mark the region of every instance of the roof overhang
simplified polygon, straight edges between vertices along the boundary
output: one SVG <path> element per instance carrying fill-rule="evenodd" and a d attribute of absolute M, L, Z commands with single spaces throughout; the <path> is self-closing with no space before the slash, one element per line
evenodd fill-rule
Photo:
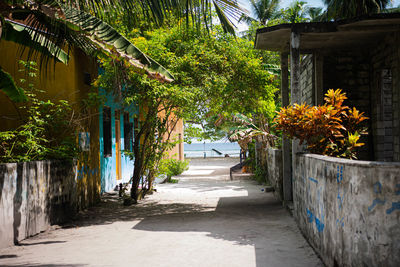
<path fill-rule="evenodd" d="M 387 13 L 361 17 L 333 22 L 316 22 L 306 23 L 284 24 L 258 29 L 256 35 L 255 48 L 260 49 L 285 53 L 289 53 L 290 49 L 290 38 L 292 32 L 300 33 L 300 53 L 310 53 L 316 50 L 333 49 L 345 49 L 369 46 L 377 43 L 387 34 L 396 32 L 400 32 L 400 13 Z"/>

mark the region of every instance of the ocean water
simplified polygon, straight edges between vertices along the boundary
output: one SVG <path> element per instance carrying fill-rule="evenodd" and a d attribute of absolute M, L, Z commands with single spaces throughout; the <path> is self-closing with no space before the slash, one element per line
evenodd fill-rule
<path fill-rule="evenodd" d="M 204 152 L 206 155 L 206 157 L 224 157 L 226 153 L 227 154 L 231 157 L 239 157 L 240 153 L 240 147 L 236 142 L 234 143 L 227 142 L 225 143 L 194 143 L 190 144 L 184 143 L 184 151 L 185 157 L 189 158 L 200 157 L 204 157 Z M 216 152 L 212 150 L 214 149 L 222 153 L 220 156 L 217 152 Z"/>

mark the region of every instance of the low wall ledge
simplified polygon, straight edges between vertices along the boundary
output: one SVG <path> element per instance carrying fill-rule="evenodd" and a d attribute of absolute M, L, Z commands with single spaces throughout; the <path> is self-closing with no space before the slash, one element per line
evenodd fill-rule
<path fill-rule="evenodd" d="M 350 166 L 370 167 L 393 168 L 399 168 L 400 171 L 400 162 L 387 162 L 373 161 L 355 160 L 333 157 L 321 155 L 308 153 L 297 153 L 297 157 L 298 156 L 317 159 L 323 161 L 334 163 L 343 164 Z"/>

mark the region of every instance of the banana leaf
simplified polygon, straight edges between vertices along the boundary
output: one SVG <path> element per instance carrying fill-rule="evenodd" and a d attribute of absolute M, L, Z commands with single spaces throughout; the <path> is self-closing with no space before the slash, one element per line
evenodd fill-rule
<path fill-rule="evenodd" d="M 11 20 L 5 20 L 5 26 L 3 29 L 2 39 L 15 42 L 21 45 L 29 47 L 41 53 L 57 60 L 67 65 L 69 59 L 69 55 L 65 52 L 58 46 L 46 38 L 46 36 L 42 34 L 38 34 L 33 31 L 30 31 L 29 28 L 24 25 L 10 21 Z"/>
<path fill-rule="evenodd" d="M 16 85 L 12 77 L 9 73 L 5 72 L 0 66 L 0 90 L 4 93 L 14 102 L 22 102 L 27 101 L 27 97 L 24 92 L 24 90 Z"/>

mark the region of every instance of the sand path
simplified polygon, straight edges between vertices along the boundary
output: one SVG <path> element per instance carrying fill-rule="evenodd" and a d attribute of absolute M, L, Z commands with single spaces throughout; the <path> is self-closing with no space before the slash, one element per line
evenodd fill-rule
<path fill-rule="evenodd" d="M 179 177 L 179 183 L 157 185 L 157 192 L 134 206 L 124 207 L 115 196 L 105 196 L 101 204 L 80 215 L 79 219 L 64 227 L 40 234 L 22 242 L 22 245 L 0 250 L 0 266 L 135 266 L 148 267 L 159 266 L 225 266 L 256 267 L 271 266 L 324 266 L 301 235 L 293 219 L 271 193 L 261 192 L 261 186 L 252 181 L 229 181 L 229 167 L 236 163 L 237 159 L 222 159 L 192 160 L 189 170 Z"/>

